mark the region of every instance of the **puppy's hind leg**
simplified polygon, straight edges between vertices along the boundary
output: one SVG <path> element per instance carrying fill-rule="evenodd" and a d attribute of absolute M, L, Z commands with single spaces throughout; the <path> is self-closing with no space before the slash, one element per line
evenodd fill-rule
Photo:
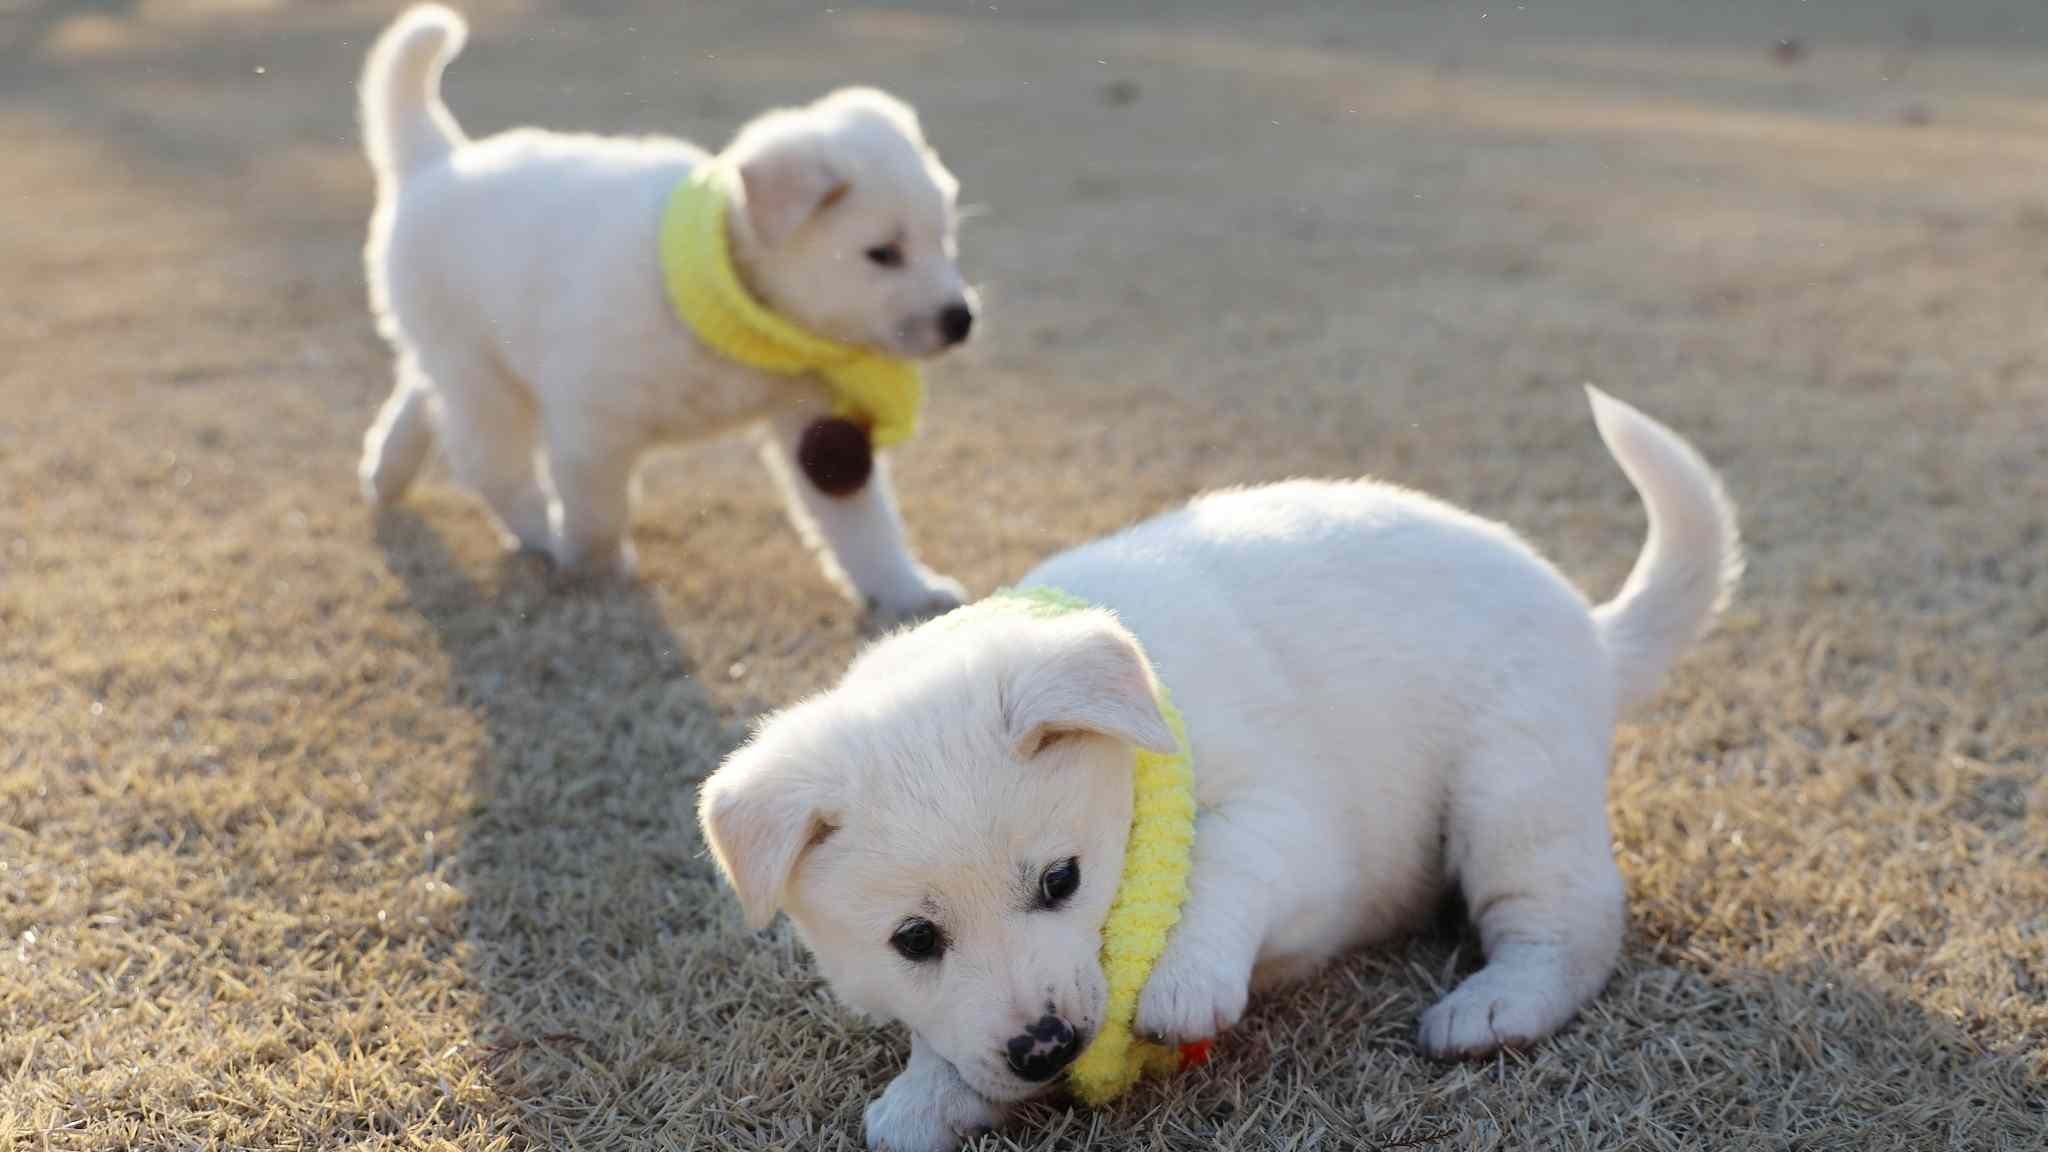
<path fill-rule="evenodd" d="M 399 500 L 424 464 L 433 442 L 432 385 L 408 350 L 397 357 L 395 387 L 365 435 L 364 449 L 357 473 L 365 499 L 375 506 L 384 506 Z"/>
<path fill-rule="evenodd" d="M 1485 951 L 1486 965 L 1422 1015 L 1418 1042 L 1429 1055 L 1442 1059 L 1476 1057 L 1540 1040 L 1570 1020 L 1607 982 L 1619 954 L 1624 925 L 1623 884 L 1613 858 L 1605 808 L 1605 749 L 1589 739 L 1544 741 L 1528 726 L 1510 726 L 1484 743 L 1465 764 L 1450 818 L 1448 854 Z"/>
<path fill-rule="evenodd" d="M 431 366 L 441 399 L 445 450 L 451 469 L 459 481 L 475 490 L 491 509 L 510 547 L 546 553 L 551 543 L 547 498 L 537 474 L 537 422 L 531 397 L 523 384 L 483 355 L 463 355 Z"/>
<path fill-rule="evenodd" d="M 858 490 L 840 497 L 825 494 L 803 474 L 797 456 L 804 429 L 818 413 L 794 412 L 775 417 L 764 432 L 760 447 L 764 461 L 783 492 L 792 521 L 832 577 L 873 608 L 891 616 L 913 616 L 943 612 L 964 602 L 965 591 L 957 582 L 926 569 L 912 556 L 897 508 L 885 459 L 876 456 L 869 481 Z"/>

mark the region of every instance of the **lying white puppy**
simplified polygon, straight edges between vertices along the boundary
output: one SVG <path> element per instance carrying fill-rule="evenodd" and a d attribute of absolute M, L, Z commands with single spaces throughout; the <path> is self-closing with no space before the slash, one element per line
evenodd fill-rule
<path fill-rule="evenodd" d="M 1099 933 L 1119 880 L 1132 805 L 1133 748 L 1174 749 L 1154 693 L 1162 684 L 1185 717 L 1200 806 L 1184 913 L 1138 1002 L 1137 1031 L 1181 1042 L 1209 1037 L 1239 1020 L 1251 988 L 1302 976 L 1342 950 L 1413 928 L 1455 884 L 1476 922 L 1488 963 L 1422 1017 L 1419 1044 L 1434 1057 L 1473 1056 L 1539 1039 L 1565 1023 L 1608 980 L 1622 939 L 1624 908 L 1605 812 L 1606 767 L 1616 709 L 1643 699 L 1730 593 L 1741 566 L 1734 514 L 1711 471 L 1683 440 L 1624 404 L 1590 392 L 1601 435 L 1648 505 L 1649 539 L 1621 594 L 1597 609 L 1511 531 L 1409 491 L 1374 483 L 1299 482 L 1225 492 L 1048 561 L 1025 578 L 1100 606 L 1051 618 L 973 609 L 891 636 L 865 651 L 837 688 L 772 717 L 703 787 L 699 815 L 712 852 L 756 926 L 786 910 L 840 998 L 858 1011 L 901 1021 L 913 1032 L 910 1066 L 867 1111 L 871 1146 L 943 1150 L 1039 1089 L 1083 1048 L 1105 1009 Z"/>
<path fill-rule="evenodd" d="M 632 570 L 628 525 L 632 473 L 643 451 L 660 442 L 706 437 L 747 425 L 765 427 L 763 451 L 807 540 L 819 544 L 829 572 L 876 606 L 896 614 L 950 606 L 962 598 L 959 586 L 922 568 L 910 555 L 882 461 L 859 491 L 832 497 L 797 473 L 802 432 L 834 404 L 818 377 L 759 370 L 717 353 L 679 317 L 659 244 L 669 196 L 704 167 L 729 206 L 730 265 L 749 294 L 807 334 L 903 359 L 934 355 L 966 338 L 975 313 L 954 259 L 956 182 L 923 140 L 914 112 L 882 92 L 855 88 L 756 119 L 716 158 L 681 140 L 604 138 L 520 129 L 469 142 L 439 98 L 439 75 L 466 35 L 459 15 L 430 4 L 401 15 L 371 49 L 360 86 L 365 145 L 377 174 L 378 200 L 365 255 L 373 310 L 397 353 L 397 386 L 368 434 L 360 473 L 367 497 L 379 504 L 399 499 L 428 454 L 437 422 L 453 474 L 484 497 L 510 541 L 583 571 Z"/>

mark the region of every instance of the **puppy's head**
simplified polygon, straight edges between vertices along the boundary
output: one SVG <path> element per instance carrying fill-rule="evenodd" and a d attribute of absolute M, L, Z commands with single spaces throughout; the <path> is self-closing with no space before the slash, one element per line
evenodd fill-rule
<path fill-rule="evenodd" d="M 882 641 L 859 659 L 838 688 L 772 717 L 703 786 L 698 814 L 715 858 L 756 927 L 786 911 L 840 999 L 860 1012 L 901 1021 L 935 1047 L 985 1098 L 1012 1102 L 1041 1090 L 1083 1048 L 1103 1019 L 1107 991 L 1099 960 L 1101 929 L 1119 880 L 1132 805 L 1133 746 L 1171 752 L 1176 743 L 1156 704 L 1151 671 L 1133 638 L 1105 611 L 1085 611 L 1044 619 L 969 610 Z"/>
<path fill-rule="evenodd" d="M 820 335 L 900 356 L 930 357 L 967 338 L 974 319 L 974 301 L 957 268 L 955 252 L 957 182 L 925 142 L 915 113 L 899 101 L 874 89 L 844 89 L 803 108 L 769 112 L 745 127 L 722 156 L 734 176 L 733 248 L 737 269 L 752 291 L 773 309 Z"/>

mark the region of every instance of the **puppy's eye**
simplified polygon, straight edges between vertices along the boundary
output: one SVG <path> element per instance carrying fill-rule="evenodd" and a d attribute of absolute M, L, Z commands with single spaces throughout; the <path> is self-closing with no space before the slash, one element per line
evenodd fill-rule
<path fill-rule="evenodd" d="M 866 258 L 872 263 L 880 267 L 893 269 L 901 266 L 903 262 L 903 252 L 900 244 L 892 243 L 868 248 L 865 253 Z"/>
<path fill-rule="evenodd" d="M 1040 899 L 1043 906 L 1048 908 L 1057 907 L 1076 891 L 1082 877 L 1077 859 L 1069 858 L 1049 866 L 1041 876 L 1039 888 Z"/>
<path fill-rule="evenodd" d="M 930 921 L 920 918 L 913 918 L 901 923 L 890 939 L 891 946 L 904 958 L 913 962 L 922 962 L 938 958 L 942 954 L 945 944 L 943 933 Z"/>

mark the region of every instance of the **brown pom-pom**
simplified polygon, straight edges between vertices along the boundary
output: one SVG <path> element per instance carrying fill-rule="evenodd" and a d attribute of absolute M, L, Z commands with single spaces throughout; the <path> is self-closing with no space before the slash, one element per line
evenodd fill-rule
<path fill-rule="evenodd" d="M 799 464 L 806 477 L 824 494 L 843 498 L 859 491 L 867 484 L 873 470 L 873 452 L 867 428 L 841 417 L 816 420 L 806 427 L 800 439 L 797 455 Z"/>

